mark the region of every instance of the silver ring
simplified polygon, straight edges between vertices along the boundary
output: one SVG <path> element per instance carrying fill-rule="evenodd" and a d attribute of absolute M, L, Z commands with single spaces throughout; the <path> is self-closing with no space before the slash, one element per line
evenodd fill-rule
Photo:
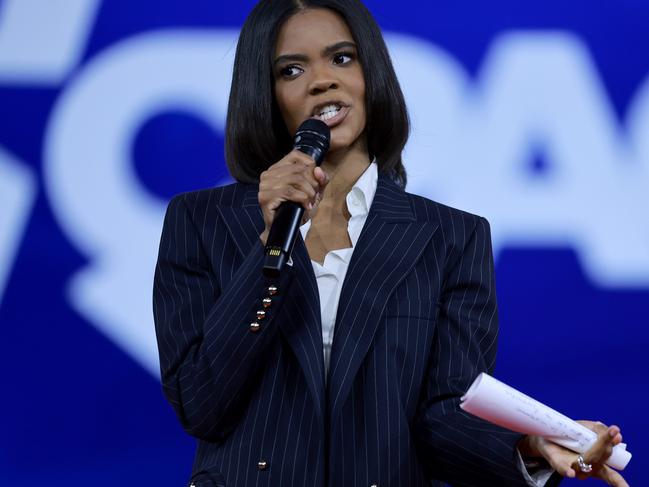
<path fill-rule="evenodd" d="M 582 473 L 588 473 L 592 472 L 592 464 L 588 463 L 586 463 L 581 455 L 579 455 L 577 459 L 577 461 L 579 468 Z"/>

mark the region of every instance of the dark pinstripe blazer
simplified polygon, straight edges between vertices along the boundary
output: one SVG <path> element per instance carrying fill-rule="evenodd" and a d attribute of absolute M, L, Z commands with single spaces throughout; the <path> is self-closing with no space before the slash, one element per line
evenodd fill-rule
<path fill-rule="evenodd" d="M 399 487 L 441 485 L 441 480 L 457 486 L 526 486 L 513 456 L 519 436 L 471 417 L 458 408 L 459 397 L 479 372 L 492 370 L 496 354 L 497 316 L 493 263 L 488 223 L 482 218 L 404 192 L 385 176 L 380 174 L 376 194 L 346 274 L 339 301 L 329 375 L 325 379 L 318 290 L 309 257 L 300 236 L 293 253 L 294 265 L 275 283 L 261 276 L 263 249 L 258 237 L 264 227 L 255 185 L 236 184 L 178 195 L 170 202 L 165 219 L 154 283 L 154 310 L 164 392 L 187 432 L 199 439 L 192 475 L 194 485 L 303 487 L 308 486 L 362 486 Z M 271 283 L 280 289 L 255 333 L 250 328 Z"/>

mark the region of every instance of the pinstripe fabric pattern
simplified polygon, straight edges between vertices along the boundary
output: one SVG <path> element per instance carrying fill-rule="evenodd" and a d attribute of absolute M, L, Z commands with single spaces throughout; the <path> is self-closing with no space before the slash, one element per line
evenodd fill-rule
<path fill-rule="evenodd" d="M 263 249 L 257 238 L 264 226 L 254 185 L 237 184 L 179 195 L 170 202 L 165 219 L 154 283 L 154 310 L 164 392 L 187 432 L 199 439 L 192 475 L 195 485 L 308 487 L 312 486 L 431 486 L 445 482 L 460 486 L 526 486 L 513 458 L 518 436 L 468 416 L 458 408 L 458 399 L 479 372 L 493 370 L 497 333 L 497 314 L 489 229 L 486 220 L 406 193 L 380 174 L 375 198 L 351 259 L 339 301 L 327 388 L 325 384 L 318 290 L 309 257 L 301 237 L 293 252 L 294 265 L 275 283 L 280 290 L 256 334 L 248 330 L 269 284 L 261 275 Z"/>

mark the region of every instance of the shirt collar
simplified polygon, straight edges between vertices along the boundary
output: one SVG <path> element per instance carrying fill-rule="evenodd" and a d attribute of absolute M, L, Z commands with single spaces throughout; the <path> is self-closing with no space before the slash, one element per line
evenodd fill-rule
<path fill-rule="evenodd" d="M 362 217 L 367 216 L 376 192 L 378 181 L 378 168 L 374 158 L 373 160 L 356 182 L 346 197 L 346 201 L 351 217 L 359 216 Z M 301 225 L 300 230 L 304 240 L 311 226 L 311 220 L 308 220 L 305 224 Z M 356 206 L 354 202 L 360 203 Z M 353 246 L 356 243 L 352 242 Z"/>
<path fill-rule="evenodd" d="M 357 216 L 364 216 L 368 214 L 376 192 L 378 177 L 377 163 L 373 160 L 365 171 L 358 179 L 346 197 L 347 207 L 352 217 Z"/>

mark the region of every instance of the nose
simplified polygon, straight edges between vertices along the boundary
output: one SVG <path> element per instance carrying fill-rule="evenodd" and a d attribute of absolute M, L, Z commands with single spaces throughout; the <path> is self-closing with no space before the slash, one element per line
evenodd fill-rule
<path fill-rule="evenodd" d="M 338 89 L 339 85 L 339 82 L 329 67 L 314 67 L 313 74 L 309 87 L 309 94 L 313 95 L 317 95 L 333 89 Z"/>

